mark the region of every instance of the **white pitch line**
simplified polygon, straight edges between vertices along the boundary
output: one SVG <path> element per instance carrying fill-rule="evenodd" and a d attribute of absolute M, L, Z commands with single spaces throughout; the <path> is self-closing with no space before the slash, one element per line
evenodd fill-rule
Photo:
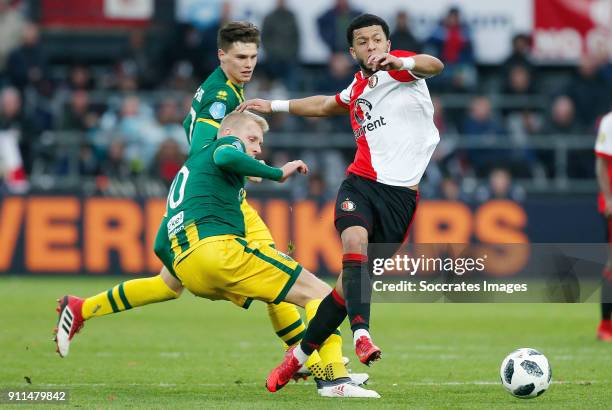
<path fill-rule="evenodd" d="M 453 381 L 448 382 L 413 382 L 393 383 L 392 386 L 453 386 L 476 385 L 498 385 L 502 384 L 498 381 L 469 381 L 465 382 Z M 597 384 L 601 382 L 597 381 L 557 381 L 553 380 L 551 384 L 578 385 L 582 385 Z"/>
<path fill-rule="evenodd" d="M 91 383 L 82 383 L 60 384 L 53 383 L 47 384 L 36 384 L 42 387 L 62 387 L 66 388 L 73 387 L 117 387 L 122 386 L 145 387 L 153 387 L 172 388 L 184 386 L 185 387 L 219 387 L 242 386 L 260 386 L 261 382 L 241 382 L 239 383 L 187 383 L 183 384 L 167 383 L 131 383 L 127 384 Z M 500 385 L 500 381 L 455 381 L 441 382 L 428 381 L 424 382 L 410 382 L 394 383 L 391 385 L 395 387 L 402 386 L 455 386 L 478 385 Z M 602 382 L 596 380 L 558 381 L 553 380 L 551 384 L 574 385 L 584 385 L 597 384 Z M 314 385 L 314 382 L 300 382 L 301 385 Z M 374 384 L 383 385 L 377 383 L 368 383 L 368 385 Z"/>

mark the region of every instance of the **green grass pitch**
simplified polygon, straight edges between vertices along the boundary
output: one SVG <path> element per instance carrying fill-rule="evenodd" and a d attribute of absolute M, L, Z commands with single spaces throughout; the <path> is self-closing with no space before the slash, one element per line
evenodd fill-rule
<path fill-rule="evenodd" d="M 0 389 L 69 390 L 71 407 L 92 408 L 321 408 L 552 408 L 610 408 L 612 396 L 612 343 L 600 343 L 594 339 L 599 309 L 597 304 L 554 305 L 548 304 L 479 305 L 475 304 L 374 304 L 372 332 L 384 352 L 383 360 L 369 369 L 358 363 L 351 348 L 348 329 L 344 327 L 345 355 L 351 358 L 351 369 L 356 372 L 368 371 L 371 376 L 370 386 L 383 396 L 379 400 L 319 398 L 312 383 L 290 384 L 279 393 L 271 394 L 264 389 L 266 373 L 282 358 L 281 345 L 273 334 L 263 303 L 254 303 L 247 312 L 223 302 L 210 302 L 185 293 L 181 299 L 91 320 L 76 338 L 68 358 L 62 359 L 55 354 L 51 331 L 56 322 L 55 299 L 67 293 L 85 296 L 105 290 L 124 278 L 42 278 L 0 277 Z M 535 347 L 548 356 L 553 370 L 553 385 L 543 396 L 532 400 L 515 399 L 505 392 L 499 381 L 499 366 L 505 355 L 517 347 Z"/>

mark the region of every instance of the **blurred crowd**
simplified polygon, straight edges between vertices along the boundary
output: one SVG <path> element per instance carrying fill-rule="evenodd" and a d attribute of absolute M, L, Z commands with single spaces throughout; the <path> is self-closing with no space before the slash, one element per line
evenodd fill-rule
<path fill-rule="evenodd" d="M 27 18 L 19 1 L 0 0 L 0 181 L 0 191 L 19 193 L 55 185 L 42 183 L 63 176 L 91 177 L 94 192 L 113 193 L 118 183 L 147 179 L 158 183 L 154 194 L 162 193 L 184 161 L 188 148 L 181 124 L 197 85 L 217 66 L 216 30 L 233 17 L 230 3 L 223 3 L 218 22 L 205 28 L 176 22 L 161 40 L 150 31 L 138 29 L 126 30 L 124 46 L 106 61 L 94 63 L 79 58 L 51 61 L 41 39 L 41 26 Z M 612 65 L 606 53 L 583 57 L 577 67 L 543 68 L 532 61 L 530 35 L 518 33 L 512 39 L 512 52 L 499 67 L 480 67 L 475 60 L 475 47 L 470 29 L 459 8 L 451 7 L 428 37 L 416 38 L 411 29 L 411 15 L 400 9 L 390 22 L 392 47 L 438 56 L 445 64 L 444 74 L 428 81 L 435 107 L 435 121 L 442 137 L 422 187 L 425 196 L 478 202 L 493 198 L 523 199 L 525 192 L 514 180 L 529 179 L 543 183 L 557 175 L 553 148 L 530 143 L 535 136 L 593 140 L 599 118 L 612 107 Z M 331 54 L 325 67 L 300 62 L 300 32 L 295 12 L 279 0 L 261 24 L 264 56 L 251 83 L 246 88 L 247 97 L 287 98 L 317 93 L 332 94 L 346 88 L 358 68 L 347 53 L 345 30 L 351 19 L 362 12 L 345 0 L 339 0 L 316 19 L 318 34 Z M 315 174 L 289 187 L 294 198 L 332 199 L 355 149 L 349 145 L 326 149 L 267 149 L 263 158 L 275 165 L 297 155 L 309 163 Z M 270 119 L 272 133 L 285 133 L 299 139 L 302 132 L 321 135 L 343 133 L 350 139 L 349 118 L 305 119 L 275 113 Z M 592 150 L 572 153 L 567 170 L 569 178 L 593 178 Z M 33 188 L 32 177 L 39 176 L 39 183 Z M 265 183 L 261 189 L 279 189 Z"/>

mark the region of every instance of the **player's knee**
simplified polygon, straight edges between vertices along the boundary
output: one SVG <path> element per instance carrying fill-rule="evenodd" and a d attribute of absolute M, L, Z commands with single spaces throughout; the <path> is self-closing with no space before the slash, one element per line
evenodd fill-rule
<path fill-rule="evenodd" d="M 175 277 L 164 267 L 163 267 L 160 273 L 160 276 L 166 285 L 176 294 L 175 298 L 180 297 L 183 291 L 184 287 L 182 283 Z"/>
<path fill-rule="evenodd" d="M 342 232 L 341 236 L 343 247 L 344 253 L 366 253 L 367 249 L 368 241 L 368 234 L 366 229 L 362 227 L 358 226 L 354 226 L 346 229 Z"/>
<path fill-rule="evenodd" d="M 321 299 L 331 292 L 331 287 L 307 270 L 303 269 L 298 279 L 292 287 L 287 296 L 286 301 L 303 307 L 310 301 L 316 299 Z"/>
<path fill-rule="evenodd" d="M 302 274 L 306 280 L 305 293 L 307 294 L 305 295 L 309 300 L 316 299 L 321 299 L 327 295 L 331 291 L 331 287 L 325 282 L 320 279 L 310 272 L 303 268 Z"/>

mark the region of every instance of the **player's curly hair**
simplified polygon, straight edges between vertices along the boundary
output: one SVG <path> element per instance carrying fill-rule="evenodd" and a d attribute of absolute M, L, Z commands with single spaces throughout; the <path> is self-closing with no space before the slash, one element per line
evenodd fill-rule
<path fill-rule="evenodd" d="M 388 40 L 390 36 L 390 30 L 388 25 L 385 20 L 375 15 L 371 14 L 361 14 L 353 19 L 349 25 L 346 32 L 348 45 L 352 48 L 354 37 L 354 30 L 366 27 L 377 25 L 381 26 L 385 35 Z"/>
<path fill-rule="evenodd" d="M 234 42 L 255 43 L 259 48 L 260 42 L 260 32 L 258 28 L 250 22 L 238 21 L 226 23 L 219 31 L 217 38 L 217 44 L 218 48 L 227 51 Z"/>

